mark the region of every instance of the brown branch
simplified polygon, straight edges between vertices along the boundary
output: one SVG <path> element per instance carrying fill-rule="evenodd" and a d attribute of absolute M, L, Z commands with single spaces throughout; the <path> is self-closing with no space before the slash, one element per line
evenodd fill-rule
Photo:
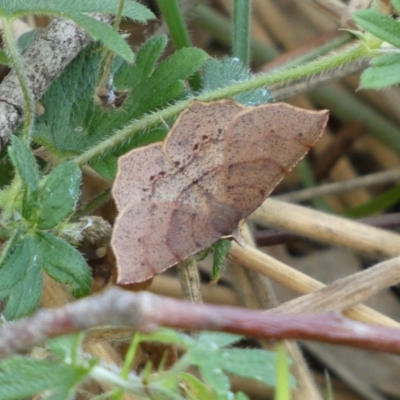
<path fill-rule="evenodd" d="M 129 325 L 135 330 L 149 331 L 161 326 L 190 330 L 216 330 L 246 335 L 261 339 L 293 339 L 312 340 L 400 354 L 400 329 L 363 324 L 334 314 L 307 315 L 277 314 L 239 308 L 209 305 L 199 305 L 185 301 L 162 297 L 145 292 L 135 293 L 127 292 L 117 288 L 113 288 L 101 294 L 84 299 L 55 310 L 44 309 L 29 318 L 7 324 L 0 329 L 0 357 L 4 357 L 23 350 L 27 350 L 50 338 L 102 325 L 123 326 Z"/>
<path fill-rule="evenodd" d="M 56 19 L 47 27 L 37 40 L 33 42 L 23 54 L 23 60 L 26 75 L 29 81 L 29 87 L 34 97 L 35 101 L 39 100 L 53 81 L 58 77 L 65 68 L 78 54 L 83 49 L 91 42 L 91 38 L 84 29 L 71 20 Z M 25 104 L 19 81 L 14 71 L 11 71 L 0 85 L 0 151 L 4 146 L 23 119 Z M 107 23 L 111 23 L 113 19 L 111 15 L 91 14 L 92 17 Z"/>

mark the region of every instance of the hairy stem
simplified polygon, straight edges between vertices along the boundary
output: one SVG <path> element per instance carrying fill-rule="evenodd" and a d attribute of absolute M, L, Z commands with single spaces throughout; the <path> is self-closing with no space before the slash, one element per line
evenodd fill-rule
<path fill-rule="evenodd" d="M 371 56 L 368 51 L 364 46 L 360 45 L 356 47 L 352 46 L 340 53 L 327 56 L 308 64 L 291 69 L 279 70 L 265 74 L 256 76 L 250 80 L 201 94 L 190 99 L 184 100 L 162 110 L 153 113 L 133 123 L 118 131 L 107 139 L 75 158 L 74 161 L 80 165 L 87 163 L 93 158 L 101 155 L 101 154 L 110 150 L 135 134 L 164 120 L 175 116 L 187 108 L 191 101 L 196 100 L 207 102 L 213 101 L 225 98 L 229 98 L 241 93 L 272 85 L 285 85 L 297 80 L 306 79 L 326 72 L 331 70 L 334 71 L 341 68 L 347 64 L 365 59 L 366 57 Z"/>
<path fill-rule="evenodd" d="M 250 53 L 249 55 L 250 45 L 249 35 L 250 27 L 251 0 L 234 0 L 233 11 L 233 56 L 238 58 L 242 63 L 244 65 L 248 67 L 249 63 Z"/>

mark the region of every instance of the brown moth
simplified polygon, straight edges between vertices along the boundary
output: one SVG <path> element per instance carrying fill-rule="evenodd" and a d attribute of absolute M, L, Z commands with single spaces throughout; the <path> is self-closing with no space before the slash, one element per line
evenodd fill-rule
<path fill-rule="evenodd" d="M 118 283 L 124 284 L 138 282 L 148 279 L 216 242 L 220 237 L 235 234 L 240 220 L 245 218 L 259 206 L 282 179 L 308 151 L 322 134 L 328 118 L 328 111 L 307 111 L 282 103 L 245 107 L 232 100 L 223 100 L 210 103 L 193 102 L 188 109 L 180 115 L 164 141 L 133 150 L 119 159 L 119 169 L 112 191 L 119 213 L 114 229 L 111 243 L 117 259 L 118 273 Z"/>

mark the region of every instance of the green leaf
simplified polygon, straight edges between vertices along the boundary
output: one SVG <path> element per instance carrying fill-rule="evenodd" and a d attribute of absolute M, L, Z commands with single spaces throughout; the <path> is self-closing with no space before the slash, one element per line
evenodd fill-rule
<path fill-rule="evenodd" d="M 255 349 L 227 348 L 222 348 L 215 339 L 219 336 L 207 332 L 200 335 L 195 345 L 190 348 L 185 355 L 186 361 L 198 366 L 204 379 L 214 387 L 215 384 L 219 391 L 222 390 L 225 380 L 223 371 L 228 372 L 262 382 L 267 385 L 273 386 L 275 383 L 275 374 L 276 354 L 270 351 Z M 220 343 L 224 345 L 233 343 L 241 337 L 222 334 Z M 214 341 L 210 340 L 214 335 Z"/>
<path fill-rule="evenodd" d="M 26 146 L 21 139 L 14 135 L 11 137 L 11 145 L 8 151 L 11 161 L 14 166 L 16 172 L 21 179 L 23 187 L 22 206 L 22 215 L 26 221 L 34 221 L 36 210 L 38 205 L 39 171 L 34 157 L 31 151 Z"/>
<path fill-rule="evenodd" d="M 46 360 L 38 360 L 17 355 L 9 358 L 0 363 L 0 398 L 3 400 L 18 400 L 25 399 L 45 391 L 49 392 L 47 399 L 58 400 L 65 400 L 72 399 L 76 388 L 88 374 L 91 369 L 82 367 L 78 368 L 74 366 L 66 364 L 60 364 Z"/>
<path fill-rule="evenodd" d="M 117 33 L 113 28 L 106 24 L 88 16 L 89 15 L 77 14 L 71 14 L 71 18 L 75 21 L 79 23 L 89 34 L 94 40 L 101 41 L 104 45 L 107 48 L 121 57 L 128 62 L 133 62 L 134 56 L 132 51 L 128 44 L 125 41 L 122 36 Z"/>
<path fill-rule="evenodd" d="M 77 365 L 81 363 L 80 357 L 80 353 L 84 334 L 82 332 L 73 334 L 60 336 L 51 340 L 46 343 L 46 348 L 56 355 L 60 361 L 65 361 L 70 364 L 74 364 Z"/>
<path fill-rule="evenodd" d="M 22 52 L 26 50 L 37 38 L 40 34 L 40 29 L 34 29 L 32 30 L 24 33 L 18 38 L 17 43 L 20 51 Z"/>
<path fill-rule="evenodd" d="M 400 54 L 391 54 L 389 55 L 385 55 L 375 58 L 372 62 L 373 66 L 366 69 L 362 74 L 360 83 L 362 88 L 369 89 L 380 89 L 399 84 L 400 82 Z"/>
<path fill-rule="evenodd" d="M 204 65 L 204 73 L 203 92 L 208 92 L 220 88 L 226 87 L 236 83 L 249 80 L 252 76 L 249 70 L 236 58 L 229 58 L 227 57 L 220 60 L 216 59 L 209 59 Z M 234 99 L 243 104 L 250 106 L 272 102 L 273 100 L 271 93 L 265 89 L 258 89 L 247 92 L 245 92 L 233 97 Z"/>
<path fill-rule="evenodd" d="M 24 16 L 28 14 L 39 14 L 59 16 L 72 19 L 82 26 L 89 34 L 94 39 L 100 41 L 109 49 L 129 62 L 133 62 L 133 53 L 130 48 L 121 35 L 108 25 L 91 17 L 88 13 L 114 14 L 118 11 L 119 1 L 115 0 L 102 1 L 94 0 L 79 1 L 73 0 L 67 2 L 59 0 L 17 0 L 12 2 L 1 0 L 0 7 L 5 15 L 13 19 Z M 125 2 L 122 16 L 141 22 L 154 18 L 154 14 L 145 7 L 135 2 Z"/>
<path fill-rule="evenodd" d="M 36 192 L 39 188 L 39 173 L 37 165 L 34 157 L 32 153 L 21 140 L 17 136 L 13 135 L 11 139 L 11 145 L 9 148 L 8 152 L 16 171 L 21 178 L 24 185 L 28 190 L 32 193 Z"/>
<path fill-rule="evenodd" d="M 55 80 L 42 98 L 41 101 L 45 109 L 45 114 L 41 117 L 37 118 L 34 129 L 33 138 L 37 143 L 47 148 L 60 158 L 76 154 L 98 141 L 90 136 L 88 129 L 88 124 L 95 111 L 93 99 L 101 55 L 98 45 L 90 45 L 84 50 L 69 64 L 60 77 Z"/>
<path fill-rule="evenodd" d="M 231 246 L 231 240 L 221 240 L 217 242 L 212 246 L 214 251 L 213 256 L 213 263 L 211 275 L 211 279 L 213 283 L 217 282 L 220 278 L 222 272 L 223 266 L 224 268 L 226 258 L 230 250 Z"/>
<path fill-rule="evenodd" d="M 204 331 L 199 334 L 197 340 L 202 343 L 206 344 L 210 344 L 214 346 L 223 347 L 229 346 L 241 340 L 243 337 L 239 335 L 227 333 L 218 332 Z"/>
<path fill-rule="evenodd" d="M 230 382 L 228 377 L 224 373 L 217 365 L 213 365 L 206 362 L 202 362 L 197 364 L 202 378 L 207 384 L 211 386 L 216 393 L 218 399 L 228 399 L 232 397 L 232 393 L 230 389 Z M 196 364 L 195 362 L 192 363 Z"/>
<path fill-rule="evenodd" d="M 118 8 L 119 0 L 87 0 L 83 1 L 77 0 L 15 0 L 11 1 L 7 0 L 0 0 L 0 8 L 9 16 L 17 17 L 29 14 L 60 14 L 79 13 L 87 13 L 96 12 L 106 14 L 115 14 Z M 154 14 L 144 6 L 134 1 L 126 1 L 122 15 L 123 16 L 142 23 L 155 18 Z"/>
<path fill-rule="evenodd" d="M 49 176 L 40 192 L 39 210 L 38 215 L 38 223 L 37 227 L 40 229 L 51 229 L 64 220 L 74 209 L 78 200 L 81 181 L 81 172 L 78 166 L 72 162 L 65 162 L 53 170 Z"/>
<path fill-rule="evenodd" d="M 30 314 L 37 306 L 40 300 L 42 288 L 42 278 L 39 252 L 35 238 L 31 236 L 25 236 L 20 242 L 16 244 L 12 253 L 6 260 L 0 271 L 0 299 L 8 299 L 7 305 L 4 312 L 5 317 L 9 320 L 17 319 Z"/>
<path fill-rule="evenodd" d="M 6 51 L 0 50 L 0 64 L 5 65 L 9 65 L 9 60 L 6 53 L 4 52 Z"/>
<path fill-rule="evenodd" d="M 400 27 L 399 22 L 394 19 L 384 15 L 372 9 L 362 10 L 354 13 L 353 17 L 358 25 L 359 25 L 367 31 L 371 33 L 377 37 L 399 48 L 400 48 Z"/>
<path fill-rule="evenodd" d="M 82 255 L 72 246 L 63 240 L 47 232 L 37 232 L 38 248 L 43 261 L 42 267 L 46 272 L 50 276 L 57 281 L 70 286 L 72 294 L 76 297 L 82 297 L 90 293 L 91 283 L 90 271 L 86 262 Z"/>
<path fill-rule="evenodd" d="M 100 158 L 95 160 L 91 163 L 91 167 L 93 168 L 103 176 L 107 179 L 113 180 L 117 172 L 118 166 L 118 158 L 112 155 L 107 156 L 109 157 L 104 158 Z"/>
<path fill-rule="evenodd" d="M 72 293 L 76 297 L 87 295 L 90 291 L 91 282 L 89 269 L 82 255 L 74 248 L 66 242 L 46 232 L 39 232 L 36 236 L 26 235 L 13 248 L 11 254 L 6 260 L 0 270 L 0 299 L 8 299 L 4 314 L 8 320 L 18 319 L 33 312 L 39 303 L 41 295 L 43 282 L 42 269 L 59 282 L 70 285 Z"/>
<path fill-rule="evenodd" d="M 7 149 L 3 149 L 0 153 L 0 188 L 4 188 L 4 187 L 9 185 L 11 182 L 14 175 L 14 168 L 12 163 L 11 162 L 10 157 L 7 156 Z"/>
<path fill-rule="evenodd" d="M 274 386 L 276 381 L 275 377 L 276 373 L 275 369 L 276 353 L 257 349 L 243 349 L 234 348 L 226 350 L 221 349 L 220 353 L 221 357 L 221 368 L 234 374 L 256 380 L 270 386 Z M 291 383 L 293 384 L 293 379 Z"/>
<path fill-rule="evenodd" d="M 396 204 L 400 201 L 400 186 L 396 186 L 376 196 L 371 200 L 364 203 L 358 206 L 349 209 L 344 212 L 344 216 L 352 218 L 360 218 L 372 215 L 383 211 Z"/>

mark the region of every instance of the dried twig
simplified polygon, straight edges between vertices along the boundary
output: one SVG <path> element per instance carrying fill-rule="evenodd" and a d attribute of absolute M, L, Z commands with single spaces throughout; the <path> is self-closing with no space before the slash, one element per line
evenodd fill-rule
<path fill-rule="evenodd" d="M 285 201 L 294 202 L 298 202 L 310 200 L 318 197 L 352 190 L 366 187 L 400 180 L 400 167 L 376 173 L 366 175 L 349 180 L 332 183 L 285 194 L 276 196 L 274 198 Z"/>
<path fill-rule="evenodd" d="M 264 275 L 301 294 L 305 294 L 322 289 L 326 286 L 317 280 L 256 249 L 249 246 L 242 248 L 234 242 L 231 249 L 230 255 L 243 265 Z M 392 327 L 400 327 L 400 324 L 392 319 L 362 304 L 358 304 L 351 309 L 347 311 L 351 317 L 360 321 L 379 324 Z"/>
<path fill-rule="evenodd" d="M 360 303 L 371 297 L 380 291 L 397 283 L 400 279 L 400 256 L 389 260 L 385 261 L 365 270 L 353 274 L 344 278 L 339 279 L 325 287 L 317 291 L 285 303 L 275 309 L 275 311 L 297 313 L 324 313 L 332 311 L 343 311 L 348 309 L 345 313 L 348 317 L 353 317 L 353 310 L 348 308 Z"/>
<path fill-rule="evenodd" d="M 263 226 L 285 229 L 289 232 L 293 233 L 332 245 L 344 246 L 355 251 L 361 252 L 376 257 L 394 257 L 400 255 L 400 235 L 343 218 L 318 211 L 309 208 L 283 202 L 272 198 L 268 198 L 259 209 L 254 212 L 250 218 L 252 220 Z"/>
<path fill-rule="evenodd" d="M 259 308 L 266 310 L 277 306 L 278 302 L 273 288 L 269 279 L 259 273 L 247 268 L 242 267 L 239 263 L 232 260 L 230 264 L 231 270 L 236 285 L 236 290 L 242 299 L 243 303 L 252 308 L 258 309 Z M 292 341 L 283 341 L 288 354 L 293 361 L 291 370 L 296 380 L 297 384 L 292 394 L 293 398 L 300 400 L 321 400 L 322 398 L 315 383 L 311 373 L 296 342 Z M 250 232 L 248 225 L 244 224 L 241 230 L 245 242 L 250 246 L 256 246 Z M 269 343 L 262 342 L 266 348 L 270 347 Z"/>
<path fill-rule="evenodd" d="M 190 257 L 178 263 L 178 270 L 182 291 L 185 299 L 193 302 L 199 304 L 203 303 L 203 299 L 202 297 L 200 279 L 196 260 L 192 257 Z"/>

